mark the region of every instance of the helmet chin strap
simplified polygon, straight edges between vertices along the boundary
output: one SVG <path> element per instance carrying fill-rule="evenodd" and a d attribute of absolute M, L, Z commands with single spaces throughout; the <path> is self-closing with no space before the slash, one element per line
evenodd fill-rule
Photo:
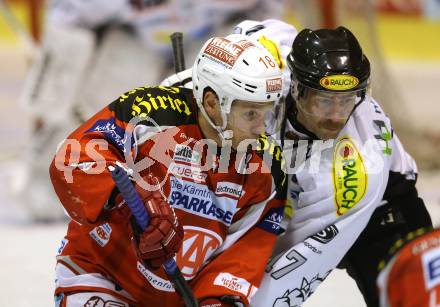
<path fill-rule="evenodd" d="M 199 108 L 200 111 L 212 128 L 217 131 L 218 134 L 222 142 L 226 142 L 224 141 L 229 140 L 232 138 L 232 131 L 230 130 L 226 130 L 227 122 L 227 115 L 225 112 L 221 111 L 221 115 L 223 123 L 223 125 L 221 126 L 217 126 L 206 112 L 205 108 L 203 106 L 202 102 L 197 99 L 197 104 Z"/>

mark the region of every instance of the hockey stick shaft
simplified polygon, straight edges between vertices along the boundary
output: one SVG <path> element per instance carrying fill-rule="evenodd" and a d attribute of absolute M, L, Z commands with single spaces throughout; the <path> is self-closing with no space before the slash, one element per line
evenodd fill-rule
<path fill-rule="evenodd" d="M 115 183 L 136 220 L 137 223 L 143 231 L 149 224 L 149 218 L 148 213 L 128 176 L 122 167 L 116 165 L 108 167 Z M 174 286 L 176 290 L 181 296 L 184 302 L 187 307 L 197 307 L 198 304 L 189 286 L 186 282 L 173 258 L 171 258 L 164 263 L 163 267 Z"/>
<path fill-rule="evenodd" d="M 185 70 L 185 64 L 183 48 L 183 36 L 182 32 L 173 32 L 170 37 L 172 44 L 174 63 L 175 68 L 175 72 L 178 73 L 184 70 Z"/>

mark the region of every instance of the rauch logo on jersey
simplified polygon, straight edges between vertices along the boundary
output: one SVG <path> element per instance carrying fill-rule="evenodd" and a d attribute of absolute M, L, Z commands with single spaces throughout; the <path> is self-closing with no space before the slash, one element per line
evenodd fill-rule
<path fill-rule="evenodd" d="M 210 230 L 192 226 L 184 226 L 184 237 L 182 247 L 176 255 L 176 261 L 181 270 L 183 276 L 188 280 L 194 278 L 198 272 L 209 258 L 219 247 L 223 242 L 222 238 L 216 233 Z"/>
<path fill-rule="evenodd" d="M 200 216 L 213 220 L 216 220 L 228 226 L 231 224 L 234 213 L 235 213 L 237 200 L 225 197 L 215 197 L 211 191 L 204 185 L 181 180 L 174 177 L 170 177 L 171 188 L 171 192 L 168 200 L 170 205 L 175 208 Z"/>
<path fill-rule="evenodd" d="M 333 181 L 335 193 L 335 203 L 337 210 L 337 215 L 341 216 L 353 208 L 362 199 L 365 194 L 367 186 L 367 176 L 366 169 L 361 156 L 353 141 L 349 137 L 344 137 L 339 140 L 335 146 L 333 156 Z"/>

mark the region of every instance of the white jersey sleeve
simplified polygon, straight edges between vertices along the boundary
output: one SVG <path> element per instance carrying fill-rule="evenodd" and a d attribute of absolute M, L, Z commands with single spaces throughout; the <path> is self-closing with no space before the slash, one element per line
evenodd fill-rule
<path fill-rule="evenodd" d="M 283 71 L 284 84 L 290 84 L 290 71 L 285 62 L 285 60 L 290 52 L 292 45 L 294 39 L 298 33 L 295 27 L 282 21 L 274 19 L 268 19 L 263 21 L 245 20 L 233 28 L 233 33 L 244 34 L 250 36 L 258 41 L 267 49 L 268 49 L 277 61 L 280 67 Z M 285 97 L 288 93 L 289 87 L 285 85 L 283 94 Z"/>
<path fill-rule="evenodd" d="M 293 209 L 293 215 L 289 222 L 285 233 L 278 241 L 274 257 L 268 267 L 259 290 L 252 302 L 252 306 L 299 306 L 308 298 L 331 271 L 335 268 L 363 230 L 375 209 L 381 204 L 392 164 L 397 163 L 392 152 L 398 152 L 400 144 L 393 139 L 389 120 L 374 100 L 368 98 L 357 107 L 336 140 L 324 141 L 303 140 L 303 142 L 285 142 L 284 154 L 289 173 L 288 194 L 289 201 Z"/>

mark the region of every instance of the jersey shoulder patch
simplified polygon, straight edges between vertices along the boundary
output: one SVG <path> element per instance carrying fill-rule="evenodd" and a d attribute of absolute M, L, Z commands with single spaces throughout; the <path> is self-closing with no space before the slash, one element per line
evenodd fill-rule
<path fill-rule="evenodd" d="M 192 124 L 196 124 L 196 107 L 193 99 L 192 90 L 178 87 L 171 87 L 157 86 L 155 87 L 140 87 L 127 92 L 122 95 L 116 100 L 109 105 L 110 110 L 115 113 L 116 118 L 124 122 L 128 122 L 135 117 L 140 117 L 143 124 L 150 126 L 154 125 L 165 126 L 174 126 Z"/>

